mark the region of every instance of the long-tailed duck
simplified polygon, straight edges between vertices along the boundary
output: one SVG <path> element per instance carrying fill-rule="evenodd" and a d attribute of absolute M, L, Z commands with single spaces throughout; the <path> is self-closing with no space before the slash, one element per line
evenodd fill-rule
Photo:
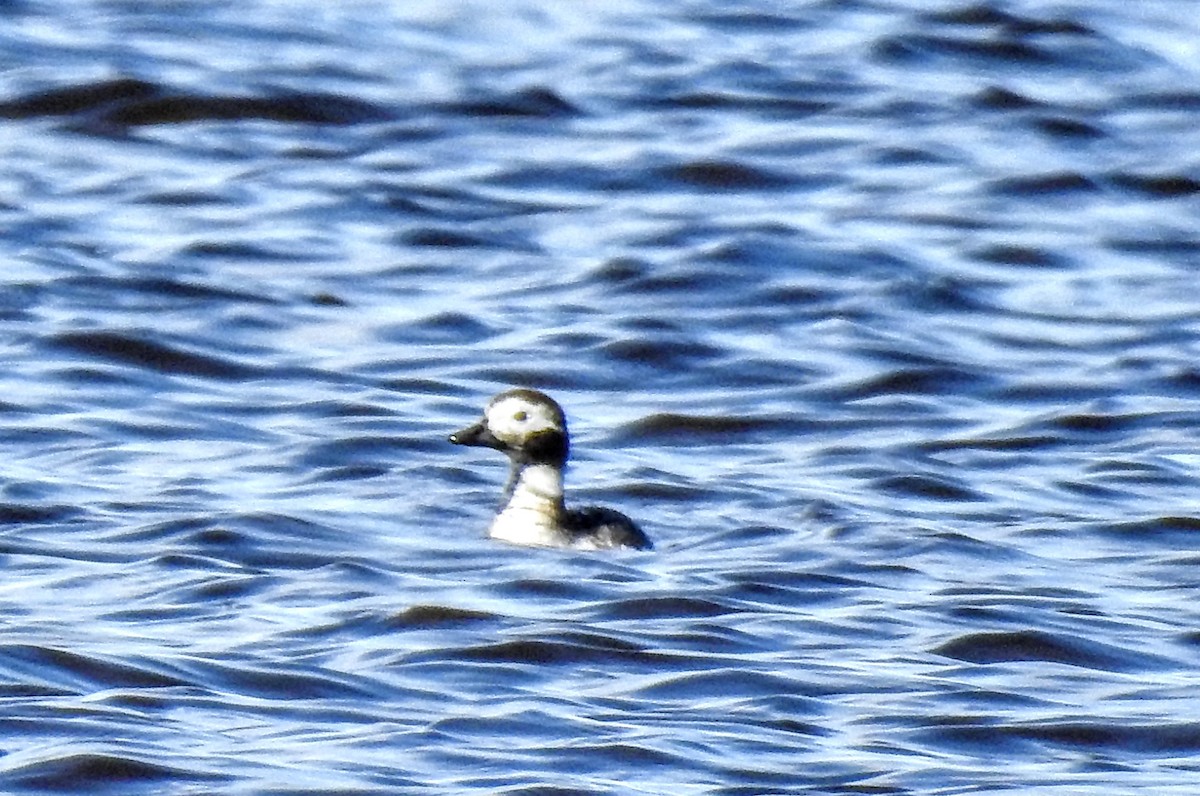
<path fill-rule="evenodd" d="M 451 435 L 448 440 L 455 444 L 490 447 L 504 452 L 511 461 L 511 472 L 499 512 L 491 524 L 489 535 L 493 538 L 522 545 L 594 549 L 626 548 L 651 549 L 653 544 L 632 520 L 618 511 L 601 507 L 566 508 L 564 504 L 563 473 L 569 450 L 569 438 L 564 414 L 560 406 L 544 393 L 529 389 L 511 389 L 493 397 L 478 422 Z"/>

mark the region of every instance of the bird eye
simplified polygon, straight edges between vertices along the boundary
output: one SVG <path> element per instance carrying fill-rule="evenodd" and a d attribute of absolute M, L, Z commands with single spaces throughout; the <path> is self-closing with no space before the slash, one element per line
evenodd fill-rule
<path fill-rule="evenodd" d="M 527 413 L 524 411 L 517 411 L 513 416 L 514 420 L 521 422 L 525 421 L 527 418 Z"/>

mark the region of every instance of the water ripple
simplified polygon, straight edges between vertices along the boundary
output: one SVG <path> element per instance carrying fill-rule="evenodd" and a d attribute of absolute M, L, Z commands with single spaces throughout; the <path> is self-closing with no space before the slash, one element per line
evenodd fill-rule
<path fill-rule="evenodd" d="M 1200 29 L 1184 4 L 1013 4 L 813 3 L 754 10 L 700 0 L 683 5 L 516 3 L 452 10 L 428 4 L 98 4 L 0 4 L 0 139 L 3 236 L 0 533 L 0 693 L 6 701 L 0 791 L 136 793 L 791 793 L 1144 792 L 1189 796 L 1196 788 L 1197 542 L 1196 195 L 1200 98 L 1192 55 Z M 514 383 L 549 390 L 565 405 L 573 435 L 567 500 L 619 507 L 649 529 L 657 549 L 624 555 L 510 547 L 485 538 L 506 469 L 502 457 L 446 442 L 492 394 Z"/>

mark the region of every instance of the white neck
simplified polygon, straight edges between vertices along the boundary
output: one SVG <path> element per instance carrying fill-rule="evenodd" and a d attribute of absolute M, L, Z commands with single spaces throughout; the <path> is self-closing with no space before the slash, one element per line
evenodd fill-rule
<path fill-rule="evenodd" d="M 558 546 L 562 544 L 564 533 L 561 528 L 563 509 L 563 479 L 561 469 L 549 464 L 534 464 L 521 467 L 514 472 L 508 491 L 509 498 L 493 522 L 489 533 L 491 537 L 518 544 Z"/>

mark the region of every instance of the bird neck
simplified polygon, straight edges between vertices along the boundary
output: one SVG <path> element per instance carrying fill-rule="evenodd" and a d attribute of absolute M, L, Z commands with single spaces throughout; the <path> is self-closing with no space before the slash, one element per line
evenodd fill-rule
<path fill-rule="evenodd" d="M 521 463 L 513 462 L 509 480 L 505 490 L 502 511 L 531 511 L 540 513 L 555 521 L 559 519 L 563 510 L 563 475 L 561 466 L 543 463 Z"/>
<path fill-rule="evenodd" d="M 515 544 L 557 546 L 565 544 L 569 539 L 563 526 L 565 511 L 563 507 L 563 469 L 555 465 L 520 463 L 514 461 L 508 487 L 504 490 L 504 502 L 488 534 L 494 539 L 501 539 Z"/>
<path fill-rule="evenodd" d="M 563 527 L 564 512 L 561 468 L 555 465 L 542 463 L 535 464 L 514 462 L 512 472 L 501 509 L 493 521 L 489 533 L 493 538 L 524 545 L 561 546 L 570 540 Z"/>

